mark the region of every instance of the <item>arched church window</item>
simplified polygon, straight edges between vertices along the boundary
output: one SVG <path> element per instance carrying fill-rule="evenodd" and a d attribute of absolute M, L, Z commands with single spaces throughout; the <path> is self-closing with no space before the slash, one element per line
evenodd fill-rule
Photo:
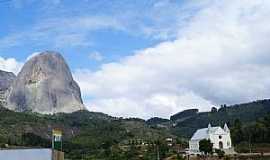
<path fill-rule="evenodd" d="M 219 135 L 219 139 L 222 139 L 222 137 L 223 136 Z"/>

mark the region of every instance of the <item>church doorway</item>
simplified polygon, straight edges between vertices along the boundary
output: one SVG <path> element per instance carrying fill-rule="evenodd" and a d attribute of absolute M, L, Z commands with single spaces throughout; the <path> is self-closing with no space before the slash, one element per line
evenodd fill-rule
<path fill-rule="evenodd" d="M 223 149 L 223 144 L 220 140 L 219 145 L 219 149 Z"/>

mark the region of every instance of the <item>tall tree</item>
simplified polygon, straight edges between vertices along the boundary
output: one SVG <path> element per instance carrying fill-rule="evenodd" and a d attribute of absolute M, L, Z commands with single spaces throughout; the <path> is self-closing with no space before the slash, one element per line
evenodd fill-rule
<path fill-rule="evenodd" d="M 213 150 L 213 145 L 209 139 L 207 140 L 208 139 L 204 139 L 200 141 L 199 142 L 199 150 L 205 154 L 205 155 L 212 154 Z"/>

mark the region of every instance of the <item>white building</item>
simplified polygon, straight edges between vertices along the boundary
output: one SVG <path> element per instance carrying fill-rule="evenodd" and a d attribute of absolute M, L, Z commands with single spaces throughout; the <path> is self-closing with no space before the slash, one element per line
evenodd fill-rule
<path fill-rule="evenodd" d="M 189 142 L 189 150 L 191 154 L 200 154 L 199 147 L 199 141 L 205 139 L 209 139 L 213 144 L 213 148 L 216 149 L 220 149 L 225 151 L 230 149 L 232 148 L 232 144 L 230 135 L 230 131 L 226 123 L 225 124 L 223 128 L 219 127 L 211 127 L 211 124 L 208 125 L 208 128 L 198 129 L 194 134 Z"/>

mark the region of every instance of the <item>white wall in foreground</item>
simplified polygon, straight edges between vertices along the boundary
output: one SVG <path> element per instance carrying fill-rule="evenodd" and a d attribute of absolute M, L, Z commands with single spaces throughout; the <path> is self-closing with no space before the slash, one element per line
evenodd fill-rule
<path fill-rule="evenodd" d="M 50 149 L 13 149 L 9 150 L 0 150 L 0 160 L 52 160 L 52 150 Z"/>

